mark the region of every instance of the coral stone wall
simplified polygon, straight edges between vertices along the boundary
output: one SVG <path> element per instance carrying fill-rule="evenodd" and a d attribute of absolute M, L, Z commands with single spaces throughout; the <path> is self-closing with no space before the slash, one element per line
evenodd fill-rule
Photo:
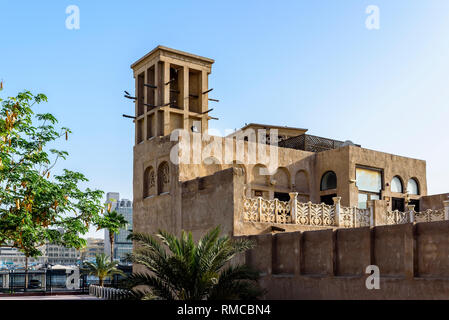
<path fill-rule="evenodd" d="M 445 194 L 441 194 L 426 196 L 421 197 L 421 201 L 420 208 L 421 211 L 424 211 L 428 209 L 437 210 L 443 208 L 443 201 L 449 200 L 449 193 L 443 193 Z"/>
<path fill-rule="evenodd" d="M 262 276 L 260 282 L 268 291 L 265 298 L 270 299 L 449 299 L 449 220 L 424 223 L 345 229 L 268 234 L 246 237 L 257 241 L 257 247 L 246 254 L 245 262 L 260 270 Z M 367 289 L 365 282 L 368 276 L 365 269 L 369 265 L 378 265 L 380 272 L 380 289 Z"/>

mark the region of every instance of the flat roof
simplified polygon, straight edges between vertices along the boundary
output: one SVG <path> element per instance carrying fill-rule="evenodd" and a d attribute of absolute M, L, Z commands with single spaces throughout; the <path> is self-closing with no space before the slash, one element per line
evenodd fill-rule
<path fill-rule="evenodd" d="M 163 51 L 170 52 L 188 57 L 206 62 L 212 64 L 215 62 L 214 60 L 209 58 L 193 54 L 179 50 L 174 49 L 170 48 L 160 45 L 156 47 L 144 56 L 132 64 L 130 67 L 134 69 L 135 66 L 158 51 Z"/>
<path fill-rule="evenodd" d="M 255 123 L 249 123 L 237 131 L 242 130 L 244 130 L 249 127 L 260 127 L 267 128 L 282 129 L 295 130 L 300 131 L 304 131 L 304 132 L 308 131 L 308 129 L 302 128 L 293 127 L 283 126 L 272 125 Z"/>

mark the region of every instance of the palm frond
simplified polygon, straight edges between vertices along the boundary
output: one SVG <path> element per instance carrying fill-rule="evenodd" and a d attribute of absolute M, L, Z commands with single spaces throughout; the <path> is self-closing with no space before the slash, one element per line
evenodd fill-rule
<path fill-rule="evenodd" d="M 120 275 L 125 276 L 125 273 L 121 270 L 117 268 L 118 261 L 110 261 L 110 257 L 104 254 L 95 255 L 97 256 L 95 262 L 89 261 L 84 261 L 83 264 L 82 272 L 91 275 L 97 276 L 98 278 L 111 277 L 114 275 Z"/>
<path fill-rule="evenodd" d="M 212 300 L 237 299 L 251 300 L 256 299 L 266 292 L 257 285 L 257 281 L 259 278 L 259 272 L 245 265 L 239 265 L 237 266 L 230 266 L 222 271 L 217 283 L 213 288 L 208 299 Z"/>
<path fill-rule="evenodd" d="M 169 285 L 165 283 L 158 278 L 144 273 L 134 273 L 128 277 L 127 281 L 129 285 L 133 292 L 138 293 L 140 289 L 134 289 L 137 286 L 147 286 L 151 290 L 151 294 L 155 296 L 163 298 L 169 300 L 174 300 L 174 297 Z M 140 291 L 145 293 L 145 296 L 148 296 L 148 292 Z"/>
<path fill-rule="evenodd" d="M 255 246 L 253 242 L 246 240 L 232 240 L 228 235 L 220 236 L 220 226 L 208 231 L 196 244 L 191 233 L 183 231 L 179 237 L 161 230 L 154 236 L 140 233 L 133 233 L 131 239 L 137 242 L 137 247 L 129 257 L 133 262 L 144 267 L 146 271 L 142 273 L 136 273 L 127 280 L 129 286 L 133 288 L 133 296 L 142 299 L 153 299 L 157 298 L 168 299 L 196 300 L 220 298 L 235 299 L 240 299 L 244 297 L 253 298 L 260 296 L 261 290 L 257 285 L 258 273 L 243 266 L 222 268 L 236 255 Z"/>

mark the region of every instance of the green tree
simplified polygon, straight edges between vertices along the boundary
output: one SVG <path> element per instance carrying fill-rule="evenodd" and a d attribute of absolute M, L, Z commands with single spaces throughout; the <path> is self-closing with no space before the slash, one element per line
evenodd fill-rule
<path fill-rule="evenodd" d="M 125 227 L 128 223 L 124 217 L 115 210 L 110 213 L 110 204 L 108 204 L 108 209 L 106 214 L 99 220 L 98 225 L 98 229 L 107 229 L 109 234 L 110 248 L 110 252 L 111 262 L 113 259 L 114 236 L 114 235 L 120 231 L 120 229 Z"/>
<path fill-rule="evenodd" d="M 220 230 L 218 226 L 208 233 L 195 244 L 191 232 L 187 234 L 183 231 L 180 238 L 160 230 L 157 236 L 160 241 L 150 235 L 139 233 L 134 233 L 131 238 L 138 243 L 138 248 L 130 255 L 133 262 L 144 266 L 148 272 L 134 273 L 127 279 L 129 287 L 133 290 L 135 296 L 141 299 L 163 299 L 174 300 L 255 299 L 264 293 L 257 284 L 259 273 L 245 265 L 232 266 L 229 262 L 235 256 L 253 247 L 253 243 L 247 240 L 233 240 L 227 236 L 220 237 Z M 139 285 L 148 288 L 139 290 Z"/>
<path fill-rule="evenodd" d="M 125 276 L 125 274 L 120 270 L 117 267 L 118 262 L 114 261 L 110 261 L 110 257 L 103 253 L 96 256 L 96 261 L 94 262 L 87 261 L 83 262 L 83 267 L 82 271 L 87 274 L 92 275 L 98 277 L 100 286 L 103 286 L 105 278 L 112 278 L 114 274 Z"/>
<path fill-rule="evenodd" d="M 34 114 L 33 108 L 48 100 L 44 94 L 33 95 L 28 90 L 5 100 L 0 99 L 1 104 L 0 117 L 0 245 L 16 247 L 26 255 L 26 273 L 28 268 L 28 258 L 42 255 L 38 248 L 47 242 L 80 249 L 87 241 L 79 236 L 88 232 L 89 226 L 101 220 L 103 207 L 101 203 L 102 191 L 89 189 L 81 190 L 79 184 L 89 181 L 83 174 L 65 169 L 59 174 L 52 175 L 52 171 L 59 159 L 66 159 L 68 152 L 50 148 L 58 139 L 67 139 L 71 131 L 67 128 L 57 128 L 57 119 L 49 113 Z"/>

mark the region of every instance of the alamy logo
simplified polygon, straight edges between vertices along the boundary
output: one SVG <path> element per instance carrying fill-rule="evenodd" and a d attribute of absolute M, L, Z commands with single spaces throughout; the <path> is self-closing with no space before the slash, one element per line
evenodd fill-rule
<path fill-rule="evenodd" d="M 80 275 L 79 268 L 75 267 L 76 268 L 67 268 L 66 271 L 66 285 L 67 289 L 79 289 L 79 285 Z"/>
<path fill-rule="evenodd" d="M 259 175 L 271 175 L 276 172 L 278 165 L 278 129 L 273 129 L 269 130 L 261 129 L 256 130 L 252 129 L 243 130 L 224 137 L 219 136 L 219 132 L 209 130 L 204 134 L 197 132 L 190 132 L 184 129 L 175 129 L 170 136 L 170 140 L 179 142 L 170 150 L 170 159 L 173 164 L 204 164 L 208 165 L 215 164 L 237 164 L 254 165 L 258 164 L 265 165 L 266 168 L 261 167 Z M 213 133 L 218 135 L 211 135 Z"/>
<path fill-rule="evenodd" d="M 378 6 L 374 5 L 369 5 L 368 7 L 367 5 L 365 12 L 370 15 L 366 18 L 365 23 L 365 25 L 368 30 L 376 30 L 380 29 L 380 10 Z"/>
<path fill-rule="evenodd" d="M 66 9 L 66 14 L 70 15 L 68 16 L 67 17 L 65 23 L 67 29 L 70 30 L 76 30 L 80 29 L 80 10 L 78 6 L 74 5 L 68 5 Z"/>
<path fill-rule="evenodd" d="M 380 289 L 380 271 L 378 266 L 376 265 L 368 265 L 365 272 L 368 274 L 370 274 L 367 278 L 365 282 L 366 288 L 369 290 L 376 289 Z"/>

